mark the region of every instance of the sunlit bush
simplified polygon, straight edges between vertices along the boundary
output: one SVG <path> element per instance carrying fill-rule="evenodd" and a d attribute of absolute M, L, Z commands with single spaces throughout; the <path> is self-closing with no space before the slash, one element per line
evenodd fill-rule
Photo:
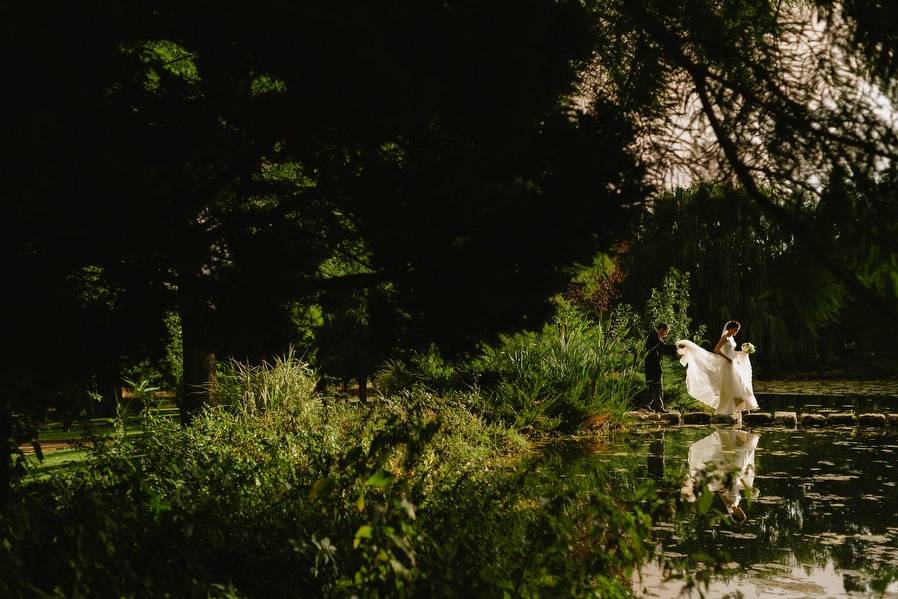
<path fill-rule="evenodd" d="M 573 431 L 588 417 L 603 413 L 618 417 L 628 408 L 643 382 L 639 367 L 639 356 L 626 336 L 616 334 L 608 322 L 594 323 L 568 304 L 561 303 L 556 318 L 539 333 L 523 333 L 503 338 L 499 346 L 485 350 L 484 370 L 492 373 L 497 382 L 493 388 L 484 390 L 497 412 L 514 426 Z"/>
<path fill-rule="evenodd" d="M 264 361 L 257 365 L 248 364 L 232 359 L 222 369 L 215 384 L 210 390 L 217 403 L 237 409 L 248 415 L 257 415 L 273 410 L 303 411 L 312 408 L 317 401 L 315 390 L 318 377 L 308 364 L 298 359 L 292 348 L 283 356 L 279 356 L 271 363 Z"/>
<path fill-rule="evenodd" d="M 4 542 L 0 547 L 0 595 L 12 597 L 53 595 L 77 597 L 184 596 L 282 597 L 313 596 L 340 597 L 514 595 L 571 595 L 608 587 L 624 594 L 629 586 L 628 571 L 640 561 L 648 526 L 638 514 L 653 510 L 652 501 L 615 499 L 596 476 L 567 478 L 543 452 L 533 452 L 517 432 L 479 414 L 479 394 L 435 395 L 421 390 L 363 404 L 315 398 L 307 385 L 296 383 L 300 396 L 257 401 L 266 374 L 241 387 L 241 410 L 227 403 L 204 410 L 189 426 L 145 413 L 143 435 L 126 435 L 122 427 L 75 470 L 61 470 L 19 485 L 0 512 Z M 632 548 L 626 553 L 608 551 L 606 542 Z M 273 376 L 278 390 L 287 384 Z"/>

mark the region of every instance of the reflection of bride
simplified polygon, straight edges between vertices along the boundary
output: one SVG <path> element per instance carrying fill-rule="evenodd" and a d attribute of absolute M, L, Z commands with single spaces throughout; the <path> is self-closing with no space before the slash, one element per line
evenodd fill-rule
<path fill-rule="evenodd" d="M 747 353 L 736 350 L 736 344 L 734 337 L 740 327 L 739 322 L 731 321 L 726 324 L 722 335 L 713 353 L 688 340 L 681 340 L 676 343 L 681 358 L 680 363 L 687 367 L 686 384 L 689 395 L 714 409 L 717 414 L 737 414 L 741 421 L 741 412 L 757 409 L 758 405 L 752 390 L 752 367 Z"/>
<path fill-rule="evenodd" d="M 739 506 L 742 491 L 750 490 L 754 496 L 758 495 L 754 485 L 755 472 L 754 467 L 755 450 L 760 438 L 760 434 L 734 429 L 718 429 L 690 446 L 688 454 L 689 474 L 683 488 L 683 495 L 689 500 L 695 500 L 694 484 L 701 473 L 710 490 L 720 496 L 730 515 L 739 520 L 744 520 L 747 516 Z"/>

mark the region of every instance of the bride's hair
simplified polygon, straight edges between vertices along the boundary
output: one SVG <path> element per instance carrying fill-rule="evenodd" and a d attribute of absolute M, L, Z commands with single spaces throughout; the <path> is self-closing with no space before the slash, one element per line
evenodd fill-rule
<path fill-rule="evenodd" d="M 735 321 L 730 321 L 725 324 L 725 330 L 728 329 L 739 329 L 741 328 L 741 324 L 739 322 Z"/>

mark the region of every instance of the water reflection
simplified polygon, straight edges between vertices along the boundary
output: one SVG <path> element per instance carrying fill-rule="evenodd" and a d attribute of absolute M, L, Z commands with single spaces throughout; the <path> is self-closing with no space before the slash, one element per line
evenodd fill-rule
<path fill-rule="evenodd" d="M 712 491 L 720 498 L 727 511 L 734 519 L 741 521 L 746 520 L 746 514 L 740 504 L 744 492 L 751 492 L 753 497 L 759 495 L 754 487 L 755 471 L 755 452 L 760 439 L 760 434 L 742 430 L 730 429 L 719 429 L 691 444 L 688 450 L 688 460 L 689 472 L 682 490 L 683 496 L 689 500 L 695 500 L 695 486 L 697 480 L 704 480 Z"/>
<path fill-rule="evenodd" d="M 898 464 L 898 432 L 891 430 L 846 429 L 799 430 L 765 429 L 762 442 L 757 432 L 705 427 L 682 427 L 649 433 L 628 434 L 590 459 L 604 461 L 623 479 L 651 478 L 666 496 L 677 495 L 692 481 L 694 494 L 699 481 L 711 482 L 709 472 L 726 471 L 733 475 L 718 477 L 713 509 L 729 511 L 734 520 L 741 520 L 739 509 L 750 517 L 735 526 L 731 519 L 708 527 L 696 537 L 681 536 L 672 522 L 656 522 L 656 536 L 662 553 L 684 560 L 703 554 L 728 554 L 726 571 L 713 573 L 709 597 L 741 592 L 746 596 L 816 597 L 881 595 L 898 598 Z M 647 587 L 663 597 L 676 597 L 683 588 L 682 580 L 665 584 L 660 566 L 653 577 L 649 568 L 637 588 L 640 593 Z M 704 565 L 684 561 L 684 566 L 698 572 Z"/>
<path fill-rule="evenodd" d="M 649 446 L 646 463 L 648 476 L 657 481 L 661 481 L 664 477 L 666 452 L 664 450 L 664 446 L 665 430 L 651 432 L 650 437 Z"/>

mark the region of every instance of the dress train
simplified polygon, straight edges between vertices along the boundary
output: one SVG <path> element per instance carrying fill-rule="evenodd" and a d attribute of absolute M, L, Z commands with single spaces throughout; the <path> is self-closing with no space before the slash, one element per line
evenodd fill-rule
<path fill-rule="evenodd" d="M 687 392 L 690 396 L 714 409 L 716 414 L 730 414 L 757 409 L 758 404 L 752 390 L 752 368 L 748 354 L 735 350 L 735 342 L 731 337 L 722 350 L 734 361 L 732 363 L 688 340 L 681 340 L 676 343 L 681 364 L 687 368 L 686 377 Z"/>

